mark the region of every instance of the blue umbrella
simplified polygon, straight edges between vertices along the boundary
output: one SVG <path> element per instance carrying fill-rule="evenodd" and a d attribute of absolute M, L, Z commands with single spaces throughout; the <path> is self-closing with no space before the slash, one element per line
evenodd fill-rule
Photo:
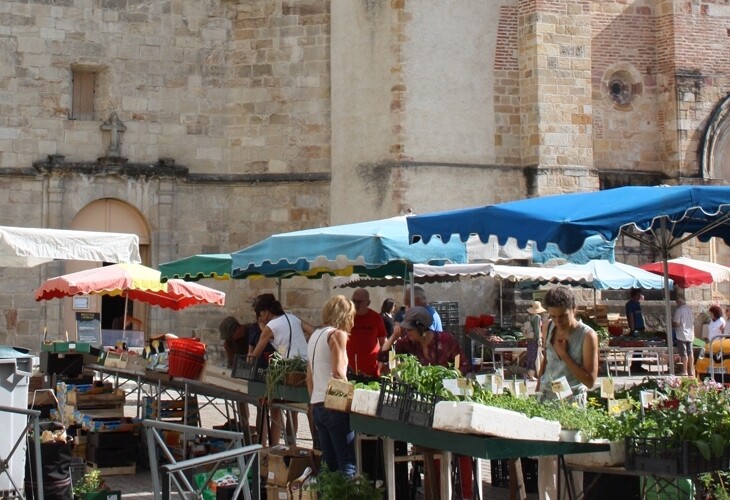
<path fill-rule="evenodd" d="M 587 237 L 598 234 L 608 241 L 613 240 L 623 231 L 633 226 L 641 233 L 657 233 L 664 223 L 672 234 L 660 249 L 668 250 L 695 236 L 706 242 L 711 237 L 721 237 L 730 245 L 730 187 L 718 186 L 663 186 L 645 187 L 632 186 L 601 191 L 548 196 L 480 207 L 409 217 L 408 224 L 411 239 L 429 241 L 433 235 L 447 241 L 456 233 L 465 242 L 471 234 L 476 234 L 485 242 L 491 234 L 497 236 L 501 245 L 510 237 L 514 237 L 522 248 L 530 241 L 535 241 L 539 250 L 544 250 L 548 242 L 556 243 L 563 252 L 571 254 L 581 249 Z"/>
<path fill-rule="evenodd" d="M 402 273 L 412 263 L 440 264 L 445 263 L 465 263 L 467 259 L 466 245 L 457 240 L 444 244 L 440 242 L 409 244 L 408 231 L 405 215 L 386 219 L 297 231 L 273 235 L 258 243 L 232 254 L 233 264 L 232 278 L 244 278 L 252 275 L 279 276 L 288 274 L 317 275 L 338 271 L 340 275 L 352 272 L 374 276 Z"/>
<path fill-rule="evenodd" d="M 494 234 L 503 245 L 509 237 L 515 238 L 520 246 L 525 246 L 528 241 L 534 241 L 540 251 L 550 242 L 556 243 L 564 253 L 573 253 L 580 249 L 589 236 L 599 234 L 607 241 L 616 239 L 620 232 L 660 251 L 665 262 L 671 249 L 694 237 L 706 241 L 717 236 L 730 245 L 730 187 L 718 186 L 666 186 L 644 187 L 631 186 L 596 192 L 568 194 L 529 199 L 475 208 L 415 216 L 408 220 L 410 237 L 415 241 L 428 241 L 435 235 L 447 242 L 456 233 L 463 242 L 474 233 L 484 242 Z M 669 300 L 667 266 L 664 270 L 665 304 L 669 358 L 673 359 L 671 332 L 671 308 Z M 673 374 L 673 362 L 669 370 Z"/>

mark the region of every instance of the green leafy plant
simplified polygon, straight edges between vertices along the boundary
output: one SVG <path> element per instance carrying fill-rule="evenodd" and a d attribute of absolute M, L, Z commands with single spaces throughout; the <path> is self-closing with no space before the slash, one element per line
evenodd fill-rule
<path fill-rule="evenodd" d="M 680 441 L 690 441 L 696 446 L 704 458 L 720 457 L 730 442 L 730 390 L 709 379 L 701 382 L 693 378 L 668 377 L 664 379 L 658 379 L 655 399 L 645 411 L 644 416 L 632 431 L 631 436 L 650 438 L 662 438 Z"/>
<path fill-rule="evenodd" d="M 730 480 L 730 473 L 723 471 L 716 472 L 702 474 L 697 477 L 704 490 L 703 495 L 696 498 L 711 500 L 730 500 L 730 494 L 728 491 L 728 486 L 726 486 Z"/>
<path fill-rule="evenodd" d="M 459 371 L 453 367 L 449 368 L 438 365 L 423 365 L 416 357 L 409 355 L 398 355 L 396 358 L 397 366 L 390 372 L 389 376 L 411 386 L 417 391 L 424 394 L 435 394 L 447 400 L 453 400 L 458 399 L 452 393 L 444 388 L 443 383 L 444 379 L 454 379 L 463 377 Z"/>
<path fill-rule="evenodd" d="M 92 469 L 84 474 L 81 480 L 77 484 L 73 486 L 73 492 L 74 496 L 81 496 L 86 494 L 93 493 L 109 489 L 106 485 L 102 477 L 101 471 L 98 469 Z"/>
<path fill-rule="evenodd" d="M 265 378 L 266 384 L 266 395 L 267 399 L 272 400 L 276 387 L 286 384 L 291 375 L 296 374 L 306 374 L 307 366 L 307 362 L 303 357 L 284 358 L 278 352 L 274 352 L 271 356 Z"/>
<path fill-rule="evenodd" d="M 380 500 L 383 496 L 383 491 L 375 486 L 365 475 L 357 476 L 351 479 L 336 471 L 330 471 L 324 463 L 321 469 L 313 482 L 309 483 L 308 489 L 316 492 L 319 500 Z"/>

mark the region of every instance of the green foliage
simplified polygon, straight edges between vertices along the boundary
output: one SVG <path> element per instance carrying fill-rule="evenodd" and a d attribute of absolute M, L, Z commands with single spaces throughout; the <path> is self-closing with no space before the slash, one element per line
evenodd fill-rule
<path fill-rule="evenodd" d="M 449 391 L 444 388 L 442 380 L 449 379 L 463 378 L 459 370 L 438 365 L 422 365 L 416 357 L 409 355 L 396 355 L 397 366 L 390 372 L 389 376 L 402 382 L 411 385 L 417 391 L 426 394 L 436 394 L 446 400 L 455 400 L 458 398 Z"/>
<path fill-rule="evenodd" d="M 704 489 L 704 496 L 701 498 L 711 498 L 715 500 L 730 500 L 730 494 L 727 485 L 730 479 L 730 472 L 720 471 L 702 474 L 698 478 Z"/>
<path fill-rule="evenodd" d="M 97 492 L 108 489 L 102 477 L 100 469 L 92 469 L 84 475 L 80 481 L 73 487 L 73 492 L 74 496 L 78 496 L 90 493 Z"/>
<path fill-rule="evenodd" d="M 353 384 L 356 389 L 372 390 L 376 391 L 380 391 L 381 387 L 380 382 L 378 381 L 371 381 L 367 383 L 362 382 L 358 382 Z"/>
<path fill-rule="evenodd" d="M 316 477 L 315 482 L 311 483 L 308 488 L 316 492 L 319 500 L 378 500 L 382 499 L 383 491 L 375 487 L 371 481 L 364 475 L 356 477 L 351 479 L 336 471 L 329 471 L 325 463 Z"/>
<path fill-rule="evenodd" d="M 307 361 L 303 358 L 298 356 L 293 358 L 283 358 L 278 352 L 274 352 L 270 358 L 268 368 L 266 371 L 266 395 L 267 399 L 273 399 L 273 393 L 276 387 L 285 384 L 288 376 L 295 373 L 306 373 L 307 367 Z"/>
<path fill-rule="evenodd" d="M 714 456 L 720 457 L 730 442 L 730 391 L 721 385 L 709 380 L 701 382 L 691 378 L 668 377 L 656 380 L 656 395 L 654 401 L 644 414 L 644 418 L 638 421 L 630 435 L 649 438 L 662 438 L 693 442 L 706 460 Z"/>

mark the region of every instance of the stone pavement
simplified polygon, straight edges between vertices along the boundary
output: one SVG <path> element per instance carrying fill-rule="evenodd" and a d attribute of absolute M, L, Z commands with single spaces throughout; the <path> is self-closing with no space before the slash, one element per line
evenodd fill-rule
<path fill-rule="evenodd" d="M 154 496 L 151 477 L 149 470 L 142 468 L 139 464 L 135 475 L 106 476 L 105 480 L 110 487 L 115 490 L 121 490 L 124 498 L 136 500 L 152 500 Z M 491 478 L 490 462 L 483 459 L 481 463 L 484 493 L 483 499 L 507 500 L 509 496 L 509 489 L 502 487 L 492 487 Z M 203 426 L 209 428 L 215 425 L 219 425 L 225 423 L 225 417 L 214 408 L 209 406 L 201 409 L 201 422 Z M 311 448 L 312 440 L 306 420 L 303 415 L 299 415 L 299 421 L 297 441 L 300 446 Z M 617 386 L 641 382 L 642 377 L 613 377 Z M 127 403 L 126 414 L 132 416 L 136 415 L 136 405 Z M 252 407 L 250 424 L 255 426 L 255 409 Z M 532 500 L 538 498 L 538 494 L 529 494 L 527 499 Z M 534 391 L 534 383 L 529 383 L 528 390 Z"/>

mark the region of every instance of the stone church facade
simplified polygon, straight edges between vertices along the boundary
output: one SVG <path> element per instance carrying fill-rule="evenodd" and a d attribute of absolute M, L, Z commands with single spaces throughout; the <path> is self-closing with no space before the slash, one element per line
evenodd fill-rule
<path fill-rule="evenodd" d="M 730 175 L 730 2 L 723 0 L 5 0 L 0 11 L 0 224 L 138 232 L 147 266 L 199 253 L 232 252 L 277 232 L 393 216 L 411 209 L 417 213 L 545 195 L 637 184 L 724 182 Z M 34 302 L 32 291 L 46 278 L 74 270 L 74 264 L 54 263 L 34 269 L 1 269 L 2 342 L 35 347 L 45 325 L 55 335 L 72 327 L 73 312 L 65 301 Z M 212 333 L 225 314 L 251 320 L 250 300 L 257 292 L 277 288 L 271 280 L 205 283 L 228 292 L 226 311 L 204 307 L 178 312 L 142 310 L 149 332 Z M 332 292 L 329 280 L 294 280 L 283 285 L 283 304 L 317 323 L 321 305 Z M 704 251 L 726 259 L 725 249 L 699 248 Z"/>

